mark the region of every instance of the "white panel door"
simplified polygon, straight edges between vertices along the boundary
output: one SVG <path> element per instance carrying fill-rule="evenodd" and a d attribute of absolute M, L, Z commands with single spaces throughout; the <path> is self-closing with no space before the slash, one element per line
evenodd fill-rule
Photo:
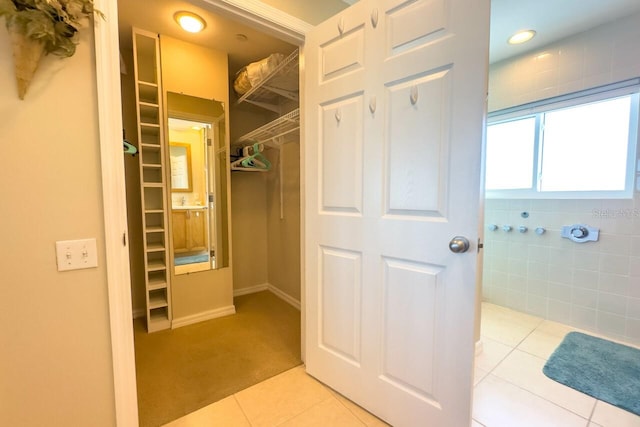
<path fill-rule="evenodd" d="M 306 360 L 307 372 L 395 426 L 418 426 L 457 427 L 470 425 L 474 346 L 475 289 L 480 187 L 480 162 L 485 110 L 488 46 L 489 0 L 363 0 L 312 30 L 305 42 L 305 258 Z M 472 243 L 469 251 L 454 254 L 448 246 L 455 236 L 464 236 Z"/>

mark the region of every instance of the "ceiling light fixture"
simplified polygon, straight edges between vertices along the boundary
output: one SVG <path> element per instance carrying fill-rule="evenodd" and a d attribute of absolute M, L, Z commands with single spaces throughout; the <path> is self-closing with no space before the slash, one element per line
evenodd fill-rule
<path fill-rule="evenodd" d="M 536 35 L 536 31 L 532 30 L 522 30 L 524 31 L 519 31 L 509 38 L 508 41 L 509 44 L 519 44 L 524 43 L 530 40 Z"/>
<path fill-rule="evenodd" d="M 206 27 L 206 23 L 204 19 L 196 14 L 191 12 L 184 11 L 180 11 L 174 14 L 174 19 L 185 31 L 193 33 L 197 33 L 201 31 Z"/>

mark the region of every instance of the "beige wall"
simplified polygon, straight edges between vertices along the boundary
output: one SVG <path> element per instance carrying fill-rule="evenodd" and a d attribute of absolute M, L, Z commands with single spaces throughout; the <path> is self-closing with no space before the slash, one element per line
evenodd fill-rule
<path fill-rule="evenodd" d="M 300 280 L 300 162 L 298 140 L 282 146 L 280 153 L 277 149 L 269 148 L 263 153 L 273 165 L 269 173 L 245 172 L 240 171 L 232 173 L 232 196 L 234 276 L 234 290 L 240 292 L 248 288 L 269 284 L 300 302 L 301 285 Z M 231 108 L 231 125 L 232 141 L 277 117 L 272 113 L 240 106 Z M 284 160 L 283 179 L 283 197 L 284 217 L 280 219 L 280 180 L 279 167 L 282 155 Z"/>
<path fill-rule="evenodd" d="M 162 64 L 162 80 L 163 90 L 208 99 L 213 99 L 223 102 L 228 105 L 229 92 L 228 65 L 227 53 L 184 42 L 161 34 L 160 40 Z"/>
<path fill-rule="evenodd" d="M 264 3 L 268 4 L 302 20 L 315 25 L 324 21 L 349 6 L 341 0 L 299 0 L 295 1 L 287 0 L 260 0 Z"/>
<path fill-rule="evenodd" d="M 300 227 L 300 146 L 296 141 L 282 146 L 279 153 L 275 150 L 269 150 L 269 154 L 273 161 L 273 168 L 268 177 L 267 194 L 267 224 L 268 246 L 268 275 L 269 283 L 294 299 L 300 301 L 301 288 Z M 280 178 L 279 167 L 283 167 L 282 174 L 282 219 L 281 217 Z"/>
<path fill-rule="evenodd" d="M 0 138 L 2 149 L 0 160 L 0 269 L 1 273 L 0 301 L 0 424 L 10 426 L 67 426 L 76 425 L 115 426 L 115 416 L 104 243 L 104 232 L 93 41 L 90 31 L 82 31 L 77 53 L 72 58 L 61 60 L 54 56 L 44 57 L 24 101 L 18 100 L 14 77 L 11 45 L 2 21 L 0 35 Z M 92 237 L 97 239 L 98 268 L 64 272 L 56 271 L 55 241 Z"/>
<path fill-rule="evenodd" d="M 253 173 L 238 171 L 231 173 L 232 221 L 233 225 L 232 234 L 234 267 L 233 271 L 234 281 L 234 291 L 261 285 L 268 283 L 267 232 L 266 224 L 267 212 L 267 178 L 265 173 Z M 267 113 L 256 107 L 247 108 L 243 103 L 239 106 L 232 105 L 230 113 L 230 133 L 232 146 L 238 138 L 262 125 L 275 117 L 273 113 Z M 238 146 L 234 146 L 231 151 L 234 155 Z"/>
<path fill-rule="evenodd" d="M 239 291 L 256 286 L 269 284 L 300 302 L 301 293 L 300 238 L 300 190 L 299 145 L 296 141 L 283 145 L 280 152 L 274 149 L 267 149 L 264 154 L 272 162 L 272 170 L 267 173 L 233 172 L 232 177 L 234 290 Z M 283 219 L 280 210 L 280 177 L 279 170 L 281 159 L 284 159 L 283 180 Z"/>
<path fill-rule="evenodd" d="M 267 218 L 266 173 L 232 172 L 231 179 L 232 209 L 232 234 L 234 267 L 233 269 L 234 287 L 236 291 L 268 283 L 267 250 L 267 229 L 266 224 Z"/>
<path fill-rule="evenodd" d="M 270 173 L 234 172 L 232 178 L 234 265 L 234 290 L 238 291 L 256 286 L 269 284 L 300 302 L 301 287 L 300 264 L 300 153 L 299 139 L 283 145 L 281 154 L 276 148 L 268 148 L 264 154 L 272 164 Z M 232 107 L 230 114 L 232 143 L 245 134 L 278 117 L 278 115 L 258 108 L 241 105 Z M 284 218 L 280 219 L 280 177 L 279 168 L 281 155 L 284 159 L 283 182 L 283 196 Z M 281 106 L 285 112 L 297 108 L 297 103 L 288 103 Z M 252 224 L 251 231 L 245 229 L 247 223 Z M 248 199 L 260 200 L 251 204 Z"/>
<path fill-rule="evenodd" d="M 163 90 L 206 99 L 214 99 L 229 106 L 228 61 L 226 53 L 195 45 L 161 35 L 160 44 L 162 63 L 162 78 Z M 171 276 L 172 310 L 174 321 L 186 317 L 199 315 L 233 305 L 233 278 L 230 264 L 229 267 L 189 274 Z"/>
<path fill-rule="evenodd" d="M 162 40 L 163 58 L 163 82 L 165 90 L 211 99 L 220 100 L 228 105 L 227 68 L 227 54 L 186 43 L 164 36 Z M 204 272 L 190 277 L 184 276 L 174 277 L 173 284 L 172 306 L 174 318 L 179 318 L 231 305 L 230 272 Z M 128 222 L 131 244 L 130 248 L 132 291 L 132 299 L 134 314 L 143 315 L 145 304 L 144 263 L 143 256 L 138 157 L 125 156 L 125 163 L 127 190 Z M 122 50 L 128 72 L 127 76 L 122 74 L 123 120 L 127 138 L 137 145 L 137 131 L 133 69 L 133 52 L 126 50 Z M 193 298 L 192 293 L 204 292 L 204 298 Z M 209 78 L 216 75 L 221 77 L 217 79 Z M 181 64 L 190 64 L 182 68 Z M 183 72 L 188 67 L 189 73 Z"/>
<path fill-rule="evenodd" d="M 300 279 L 300 193 L 299 143 L 293 142 L 283 146 L 280 152 L 275 149 L 267 149 L 264 154 L 272 162 L 272 170 L 266 173 L 233 172 L 232 177 L 234 287 L 235 291 L 262 285 L 269 284 L 280 290 L 294 299 L 300 301 L 301 286 Z M 282 157 L 284 160 L 283 179 L 283 203 L 284 215 L 281 220 L 280 201 L 280 179 L 279 168 Z"/>

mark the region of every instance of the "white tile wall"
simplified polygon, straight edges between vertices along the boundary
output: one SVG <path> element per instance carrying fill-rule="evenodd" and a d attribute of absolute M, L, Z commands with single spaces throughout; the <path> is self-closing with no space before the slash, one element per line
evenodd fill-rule
<path fill-rule="evenodd" d="M 640 76 L 640 14 L 636 14 L 576 35 L 513 59 L 508 59 L 491 65 L 489 80 L 489 112 L 538 100 Z"/>
<path fill-rule="evenodd" d="M 486 200 L 485 224 L 496 224 L 500 227 L 494 232 L 485 229 L 485 252 L 483 297 L 487 301 L 631 342 L 640 343 L 640 192 L 631 200 Z M 489 81 L 489 110 L 493 111 L 640 76 L 640 13 L 571 37 L 530 53 L 491 65 Z M 600 228 L 600 241 L 578 244 L 560 237 L 560 226 L 582 222 Z M 548 230 L 541 237 L 532 232 L 539 225 Z M 526 225 L 530 230 L 522 235 L 516 230 L 519 225 Z M 515 229 L 508 233 L 501 230 L 506 223 Z M 519 216 L 524 210 L 530 213 L 529 219 Z"/>
<path fill-rule="evenodd" d="M 513 203 L 503 200 L 486 200 L 485 225 L 495 224 L 500 226 L 496 232 L 485 229 L 485 255 L 483 292 L 484 300 L 538 316 L 640 344 L 640 247 L 637 243 L 640 236 L 640 193 L 636 193 L 635 199 L 623 201 L 615 200 L 576 201 L 566 200 L 530 200 Z M 579 223 L 600 227 L 600 238 L 598 242 L 576 243 L 560 237 L 561 226 Z M 598 213 L 605 209 L 622 209 L 625 215 L 604 217 Z M 541 237 L 532 231 L 539 225 L 547 230 Z M 530 231 L 521 234 L 516 230 L 519 225 L 526 225 Z M 510 232 L 502 231 L 502 224 L 515 228 Z M 529 214 L 528 218 L 522 218 L 523 206 Z"/>

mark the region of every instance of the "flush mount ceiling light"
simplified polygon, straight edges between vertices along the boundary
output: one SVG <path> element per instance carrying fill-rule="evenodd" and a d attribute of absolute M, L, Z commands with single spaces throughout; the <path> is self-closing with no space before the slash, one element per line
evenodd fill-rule
<path fill-rule="evenodd" d="M 532 30 L 524 30 L 516 33 L 508 39 L 508 43 L 511 44 L 519 44 L 524 43 L 530 40 L 536 35 L 536 31 Z"/>
<path fill-rule="evenodd" d="M 203 18 L 194 13 L 185 11 L 180 11 L 174 14 L 174 19 L 185 31 L 193 33 L 197 33 L 201 31 L 206 27 L 206 23 Z"/>

